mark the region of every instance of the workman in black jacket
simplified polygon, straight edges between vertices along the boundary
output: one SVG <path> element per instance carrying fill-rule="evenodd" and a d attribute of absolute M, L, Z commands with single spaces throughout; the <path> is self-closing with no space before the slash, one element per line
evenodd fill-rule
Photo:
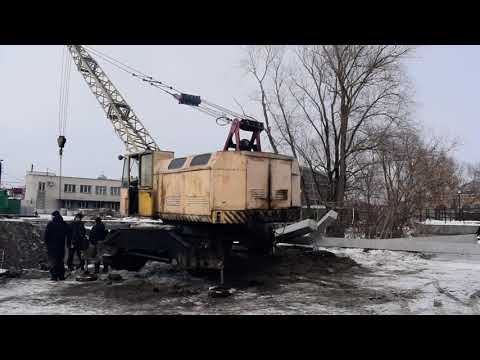
<path fill-rule="evenodd" d="M 51 280 L 55 281 L 60 280 L 65 280 L 65 270 L 64 266 L 65 248 L 66 239 L 68 236 L 69 230 L 67 225 L 58 211 L 54 211 L 52 214 L 52 220 L 47 225 L 44 238 L 46 244 L 50 267 Z"/>
<path fill-rule="evenodd" d="M 101 258 L 104 249 L 103 242 L 105 238 L 108 233 L 102 220 L 99 216 L 95 220 L 95 224 L 90 231 L 89 239 L 92 247 L 93 247 L 92 252 L 92 258 L 94 258 L 95 269 L 95 273 L 99 273 L 100 268 Z M 109 267 L 105 264 L 103 264 L 103 272 L 107 272 Z"/>
<path fill-rule="evenodd" d="M 67 240 L 67 246 L 69 250 L 67 264 L 70 271 L 73 271 L 74 267 L 73 266 L 74 255 L 77 254 L 80 262 L 79 266 L 83 271 L 85 262 L 82 256 L 82 252 L 88 249 L 88 240 L 86 236 L 86 230 L 84 224 L 82 220 L 84 214 L 78 213 L 75 217 L 70 227 L 70 235 Z"/>

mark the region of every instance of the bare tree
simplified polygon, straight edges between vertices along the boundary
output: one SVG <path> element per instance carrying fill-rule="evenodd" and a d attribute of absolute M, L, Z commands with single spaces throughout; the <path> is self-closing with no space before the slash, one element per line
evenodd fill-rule
<path fill-rule="evenodd" d="M 275 152 L 281 149 L 288 151 L 309 169 L 316 181 L 316 174 L 321 173 L 327 177 L 329 186 L 328 196 L 325 200 L 341 207 L 348 191 L 358 190 L 357 178 L 372 172 L 371 165 L 362 154 L 374 150 L 392 127 L 408 119 L 409 100 L 408 85 L 402 69 L 401 60 L 410 52 L 410 48 L 397 46 L 365 46 L 338 45 L 334 46 L 301 46 L 296 48 L 264 46 L 248 47 L 244 65 L 249 73 L 253 75 L 259 86 L 259 98 L 270 143 Z M 318 194 L 322 193 L 320 184 L 315 181 Z"/>
<path fill-rule="evenodd" d="M 259 88 L 260 98 L 259 100 L 261 105 L 263 118 L 265 122 L 267 137 L 274 153 L 278 153 L 277 145 L 272 133 L 270 122 L 268 106 L 268 101 L 265 86 L 266 78 L 276 58 L 280 57 L 280 49 L 273 46 L 248 46 L 246 49 L 246 57 L 243 61 L 243 66 L 257 81 Z"/>
<path fill-rule="evenodd" d="M 354 161 L 349 162 L 356 153 L 373 149 L 392 123 L 405 118 L 404 114 L 408 98 L 404 78 L 401 67 L 401 60 L 409 53 L 409 48 L 396 46 L 338 46 L 301 46 L 296 51 L 298 65 L 291 74 L 292 84 L 292 94 L 303 114 L 304 119 L 311 127 L 312 136 L 319 138 L 317 144 L 322 148 L 317 150 L 319 165 L 327 175 L 332 188 L 331 199 L 341 205 L 344 201 L 350 169 Z M 376 135 L 372 135 L 372 129 L 375 129 Z"/>
<path fill-rule="evenodd" d="M 383 141 L 381 145 L 375 150 L 375 154 L 378 158 L 384 182 L 383 187 L 384 195 L 385 215 L 380 232 L 380 237 L 389 236 L 401 232 L 401 228 L 414 218 L 418 211 L 428 205 L 449 198 L 459 185 L 458 169 L 456 162 L 449 154 L 450 150 L 449 146 L 439 139 L 434 139 L 427 141 L 419 135 L 418 129 L 412 128 L 410 129 L 401 129 Z"/>

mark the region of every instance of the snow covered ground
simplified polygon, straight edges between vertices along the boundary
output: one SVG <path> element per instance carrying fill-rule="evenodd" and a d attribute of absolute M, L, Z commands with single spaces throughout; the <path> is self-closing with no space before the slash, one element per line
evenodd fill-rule
<path fill-rule="evenodd" d="M 453 220 L 442 220 L 428 219 L 420 223 L 422 224 L 431 225 L 476 225 L 480 226 L 480 221 L 471 221 L 465 220 L 467 221 Z"/>
<path fill-rule="evenodd" d="M 208 297 L 208 287 L 214 284 L 214 280 L 194 277 L 182 272 L 172 272 L 167 265 L 148 264 L 145 270 L 140 273 L 120 272 L 125 281 L 110 284 L 103 273 L 98 281 L 87 283 L 76 282 L 73 275 L 64 282 L 50 282 L 46 273 L 34 272 L 27 276 L 11 279 L 0 278 L 0 314 L 480 314 L 480 260 L 480 256 L 442 255 L 430 256 L 382 250 L 373 250 L 328 248 L 320 249 L 321 256 L 294 255 L 288 262 L 281 257 L 274 259 L 269 266 L 255 273 L 250 266 L 246 268 L 250 273 L 233 282 L 234 294 L 230 298 L 218 299 Z M 227 279 L 235 276 L 226 274 Z"/>
<path fill-rule="evenodd" d="M 104 223 L 113 222 L 127 223 L 138 224 L 146 224 L 144 223 L 151 224 L 149 223 L 156 224 L 162 223 L 162 220 L 154 220 L 149 218 L 129 217 L 117 218 L 103 217 L 102 219 Z M 32 217 L 10 218 L 0 218 L 0 221 L 13 222 L 20 222 L 43 221 L 51 221 L 51 215 L 47 214 L 41 214 L 37 217 Z M 75 216 L 68 216 L 64 215 L 66 216 L 62 216 L 65 221 L 73 221 Z"/>
<path fill-rule="evenodd" d="M 480 314 L 479 301 L 474 294 L 480 290 L 480 256 L 456 255 L 436 255 L 430 259 L 410 253 L 381 250 L 374 250 L 367 252 L 357 249 L 343 249 L 332 251 L 348 256 L 372 271 L 371 276 L 363 276 L 358 279 L 360 286 L 383 291 L 390 288 L 392 295 L 399 300 L 365 307 L 368 312 L 379 314 Z"/>

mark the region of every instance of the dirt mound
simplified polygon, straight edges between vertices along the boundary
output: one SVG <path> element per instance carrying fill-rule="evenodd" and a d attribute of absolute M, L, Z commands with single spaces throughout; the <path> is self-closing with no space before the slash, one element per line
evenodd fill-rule
<path fill-rule="evenodd" d="M 355 272 L 364 271 L 355 261 L 348 257 L 342 257 L 327 251 L 310 251 L 289 249 L 277 252 L 275 256 L 242 257 L 238 256 L 232 257 L 228 267 L 225 271 L 225 278 L 228 283 L 238 288 L 258 287 L 265 288 L 270 288 L 297 281 L 303 281 L 311 277 L 328 276 L 335 274 L 341 275 L 346 273 L 351 274 Z"/>
<path fill-rule="evenodd" d="M 45 246 L 42 240 L 42 227 L 27 222 L 17 221 L 0 221 L 0 262 L 3 250 L 5 258 L 3 268 L 13 268 L 17 269 L 28 268 L 39 268 L 43 267 L 48 263 L 48 259 Z"/>

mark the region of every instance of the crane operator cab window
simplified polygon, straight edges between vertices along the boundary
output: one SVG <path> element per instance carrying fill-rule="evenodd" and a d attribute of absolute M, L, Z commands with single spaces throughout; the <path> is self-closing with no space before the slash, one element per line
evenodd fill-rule
<path fill-rule="evenodd" d="M 149 153 L 150 154 L 145 154 L 141 156 L 140 171 L 140 186 L 143 188 L 151 188 L 153 185 L 153 154 Z"/>
<path fill-rule="evenodd" d="M 124 157 L 123 171 L 122 180 L 122 188 L 128 188 L 128 215 L 138 214 L 138 186 L 139 172 L 138 155 L 136 156 L 128 156 Z"/>

